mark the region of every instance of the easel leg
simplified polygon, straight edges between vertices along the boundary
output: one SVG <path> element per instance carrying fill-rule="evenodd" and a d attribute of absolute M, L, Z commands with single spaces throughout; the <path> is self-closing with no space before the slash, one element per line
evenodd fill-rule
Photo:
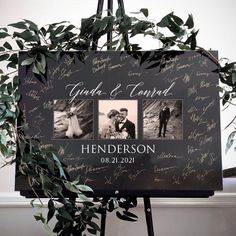
<path fill-rule="evenodd" d="M 105 232 L 106 220 L 106 213 L 107 215 L 106 208 L 104 207 L 102 208 L 101 221 L 101 231 L 100 236 L 105 236 Z"/>
<path fill-rule="evenodd" d="M 151 206 L 150 202 L 150 198 L 149 197 L 145 197 L 143 198 L 144 200 L 144 208 L 145 212 L 146 220 L 148 235 L 149 236 L 154 236 L 153 222 L 152 217 Z"/>

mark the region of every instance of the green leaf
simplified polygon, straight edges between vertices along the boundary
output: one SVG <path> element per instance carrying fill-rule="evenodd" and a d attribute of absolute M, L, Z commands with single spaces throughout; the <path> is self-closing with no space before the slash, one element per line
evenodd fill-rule
<path fill-rule="evenodd" d="M 3 74 L 3 72 L 0 68 L 0 74 Z"/>
<path fill-rule="evenodd" d="M 84 213 L 87 217 L 99 219 L 99 217 L 92 211 L 85 211 Z"/>
<path fill-rule="evenodd" d="M 45 223 L 45 219 L 42 214 L 43 213 L 39 213 L 36 215 L 34 215 L 34 217 L 36 220 L 37 221 L 42 221 L 40 222 Z"/>
<path fill-rule="evenodd" d="M 88 228 L 87 231 L 92 234 L 96 235 L 97 231 L 97 230 L 90 228 Z"/>
<path fill-rule="evenodd" d="M 228 137 L 228 139 L 226 145 L 225 153 L 226 155 L 228 151 L 236 141 L 236 131 L 233 131 Z"/>
<path fill-rule="evenodd" d="M 117 210 L 116 215 L 117 217 L 122 220 L 127 221 L 133 222 L 137 221 L 137 220 L 125 215 L 123 215 L 118 211 Z"/>
<path fill-rule="evenodd" d="M 32 71 L 35 75 L 36 74 L 40 75 L 40 71 L 38 69 L 34 63 L 34 65 Z"/>
<path fill-rule="evenodd" d="M 27 30 L 24 31 L 20 33 L 18 32 L 14 32 L 13 37 L 18 37 L 24 39 L 25 41 L 29 41 L 30 37 L 31 39 L 33 35 L 31 31 Z"/>
<path fill-rule="evenodd" d="M 90 221 L 87 221 L 87 224 L 92 228 L 98 231 L 100 231 L 100 227 L 94 222 Z"/>
<path fill-rule="evenodd" d="M 83 18 L 81 21 L 81 25 L 80 34 L 82 37 L 83 40 L 83 36 L 87 34 L 89 35 L 89 33 L 90 35 L 93 28 L 93 25 L 95 21 L 96 17 L 96 15 L 94 15 L 88 18 Z"/>
<path fill-rule="evenodd" d="M 18 86 L 19 84 L 19 76 L 14 76 L 13 80 L 13 84 L 14 86 Z"/>
<path fill-rule="evenodd" d="M 146 60 L 147 62 L 147 60 L 151 53 L 151 51 L 146 51 L 146 53 L 145 51 L 141 57 L 140 61 L 140 65 L 142 65 Z"/>
<path fill-rule="evenodd" d="M 45 71 L 46 67 L 46 59 L 44 54 L 40 53 L 41 60 L 41 64 L 44 71 Z"/>
<path fill-rule="evenodd" d="M 135 219 L 139 218 L 134 214 L 130 212 L 126 211 L 123 211 L 124 215 L 129 216 L 127 217 L 137 218 Z"/>
<path fill-rule="evenodd" d="M 192 14 L 189 14 L 188 18 L 184 25 L 185 26 L 189 27 L 187 28 L 190 29 L 194 27 L 194 23 Z"/>
<path fill-rule="evenodd" d="M 83 194 L 78 193 L 78 196 L 81 201 L 86 202 L 91 202 L 91 200 Z"/>
<path fill-rule="evenodd" d="M 10 61 L 16 65 L 18 65 L 18 54 L 17 53 L 13 53 L 8 60 L 9 61 Z"/>
<path fill-rule="evenodd" d="M 230 70 L 235 68 L 236 64 L 236 62 L 231 62 L 233 63 L 225 63 L 225 66 L 220 68 L 220 72 L 228 72 Z"/>
<path fill-rule="evenodd" d="M 10 55 L 8 54 L 3 54 L 1 55 L 0 56 L 0 61 L 4 61 L 8 59 Z"/>
<path fill-rule="evenodd" d="M 70 21 L 60 21 L 62 22 L 57 22 L 50 25 L 55 26 L 61 24 L 68 23 Z"/>
<path fill-rule="evenodd" d="M 51 35 L 54 37 L 59 34 L 62 33 L 63 29 L 64 29 L 64 25 L 62 25 L 57 28 L 55 29 L 57 30 L 53 31 Z"/>
<path fill-rule="evenodd" d="M 52 153 L 54 161 L 55 161 L 56 165 L 58 168 L 60 173 L 60 177 L 62 177 L 66 179 L 67 179 L 65 175 L 65 173 L 61 163 L 57 157 L 54 153 Z"/>
<path fill-rule="evenodd" d="M 33 22 L 29 20 L 25 19 L 24 20 L 25 22 L 29 24 L 29 28 L 32 30 L 38 31 L 38 26 Z"/>
<path fill-rule="evenodd" d="M 173 14 L 172 17 L 172 18 L 175 22 L 176 24 L 180 26 L 184 24 L 183 20 L 179 17 Z"/>
<path fill-rule="evenodd" d="M 34 201 L 37 199 L 32 199 L 30 202 L 31 207 L 34 207 Z"/>
<path fill-rule="evenodd" d="M 55 208 L 54 203 L 52 199 L 50 199 L 48 203 L 48 208 L 49 210 L 47 216 L 47 223 L 51 220 L 55 213 Z"/>
<path fill-rule="evenodd" d="M 38 35 L 34 35 L 31 31 L 27 29 L 27 30 L 24 31 L 20 33 L 18 32 L 14 32 L 13 37 L 16 37 L 21 38 L 27 42 L 39 42 L 39 38 Z"/>
<path fill-rule="evenodd" d="M 180 48 L 178 49 L 185 50 L 190 50 L 190 47 L 186 45 L 182 44 L 178 44 L 176 45 Z"/>
<path fill-rule="evenodd" d="M 143 13 L 145 17 L 149 17 L 148 16 L 149 13 L 147 8 L 141 8 L 143 9 L 139 9 L 141 10 L 139 11 Z"/>
<path fill-rule="evenodd" d="M 4 47 L 0 47 L 0 52 L 6 51 L 5 50 L 5 48 Z"/>
<path fill-rule="evenodd" d="M 77 185 L 77 188 L 82 192 L 93 192 L 93 191 L 89 186 L 85 185 Z"/>
<path fill-rule="evenodd" d="M 61 217 L 62 217 L 62 221 L 64 218 L 64 220 L 72 222 L 74 221 L 71 215 L 64 209 L 61 208 L 57 211 L 59 212 Z"/>
<path fill-rule="evenodd" d="M 79 189 L 74 185 L 70 182 L 68 181 L 63 181 L 64 185 L 66 188 L 67 189 L 71 192 L 78 193 L 79 191 Z"/>
<path fill-rule="evenodd" d="M 45 72 L 45 68 L 43 68 L 43 66 L 41 62 L 36 61 L 36 66 L 38 70 L 41 74 L 45 74 L 46 70 Z"/>
<path fill-rule="evenodd" d="M 222 102 L 223 105 L 225 105 L 228 101 L 230 97 L 230 95 L 228 93 L 224 95 Z"/>
<path fill-rule="evenodd" d="M 19 22 L 11 24 L 7 25 L 9 26 L 20 29 L 27 29 L 28 28 L 26 24 L 24 23 L 26 22 Z"/>
<path fill-rule="evenodd" d="M 51 198 L 48 202 L 48 208 L 50 209 L 54 208 L 54 203 L 52 199 Z"/>
<path fill-rule="evenodd" d="M 12 68 L 16 69 L 17 68 L 15 63 L 11 62 L 7 64 L 7 70 L 9 67 Z"/>
<path fill-rule="evenodd" d="M 46 156 L 47 166 L 50 172 L 54 175 L 55 175 L 55 169 L 54 171 L 55 164 L 54 166 L 54 161 L 51 155 L 50 154 L 52 153 L 48 153 Z"/>
<path fill-rule="evenodd" d="M 4 28 L 0 28 L 0 30 L 2 30 L 6 32 L 8 32 L 8 30 L 5 26 Z"/>
<path fill-rule="evenodd" d="M 196 35 L 192 35 L 191 46 L 191 50 L 195 50 L 196 48 L 197 43 L 196 39 Z"/>
<path fill-rule="evenodd" d="M 2 145 L 7 146 L 7 138 L 6 133 L 5 135 L 4 133 L 0 135 L 0 140 L 1 144 L 4 144 Z"/>
<path fill-rule="evenodd" d="M 168 27 L 169 25 L 169 20 L 171 15 L 173 15 L 173 12 L 163 17 L 160 22 L 157 23 L 157 26 L 161 27 L 165 28 L 163 27 Z"/>
<path fill-rule="evenodd" d="M 8 33 L 4 32 L 0 32 L 0 39 L 6 38 L 6 37 L 10 36 Z"/>
<path fill-rule="evenodd" d="M 47 34 L 47 32 L 45 28 L 43 26 L 42 28 L 41 26 L 40 31 L 43 36 L 46 36 Z"/>
<path fill-rule="evenodd" d="M 39 200 L 37 199 L 32 199 L 30 202 L 31 207 L 35 208 L 35 207 L 39 208 L 43 208 L 43 204 L 42 201 L 39 201 L 35 203 L 36 200 Z"/>
<path fill-rule="evenodd" d="M 24 43 L 20 40 L 16 40 L 16 42 L 19 48 L 22 50 L 24 49 Z"/>
<path fill-rule="evenodd" d="M 197 44 L 196 37 L 197 33 L 198 35 L 199 30 L 195 32 L 192 32 L 191 36 L 189 37 L 188 38 L 185 42 L 184 44 L 190 44 L 191 50 L 195 50 Z"/>
<path fill-rule="evenodd" d="M 5 154 L 7 151 L 7 147 L 0 142 L 0 150 L 2 154 L 3 152 L 3 156 L 7 156 Z"/>
<path fill-rule="evenodd" d="M 77 176 L 77 177 L 72 183 L 76 185 L 80 182 L 80 175 Z"/>
<path fill-rule="evenodd" d="M 9 50 L 12 50 L 12 46 L 7 42 L 6 42 L 2 45 Z"/>
<path fill-rule="evenodd" d="M 72 29 L 77 28 L 73 25 L 70 25 L 66 27 L 64 31 L 65 32 L 71 31 Z"/>
<path fill-rule="evenodd" d="M 116 18 L 121 18 L 122 16 L 121 12 L 121 8 L 119 7 L 116 11 Z"/>
<path fill-rule="evenodd" d="M 232 82 L 234 86 L 236 83 L 236 71 L 232 73 Z"/>
<path fill-rule="evenodd" d="M 167 27 L 171 32 L 178 36 L 183 35 L 184 31 L 182 29 L 174 20 L 170 18 L 169 21 L 169 25 Z"/>
<path fill-rule="evenodd" d="M 35 58 L 27 58 L 29 59 L 25 59 L 25 60 L 21 62 L 21 66 L 31 65 L 35 60 Z"/>

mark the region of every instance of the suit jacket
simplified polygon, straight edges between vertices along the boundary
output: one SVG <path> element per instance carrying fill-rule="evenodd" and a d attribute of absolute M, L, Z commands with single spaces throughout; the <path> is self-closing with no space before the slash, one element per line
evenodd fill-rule
<path fill-rule="evenodd" d="M 167 107 L 166 106 L 163 110 L 162 108 L 159 114 L 159 117 L 160 121 L 168 121 L 170 117 L 170 109 Z"/>
<path fill-rule="evenodd" d="M 122 130 L 126 129 L 126 131 L 129 135 L 129 139 L 135 139 L 135 124 L 129 120 L 127 119 L 125 123 L 120 127 L 122 128 L 119 128 L 119 124 L 118 121 L 115 125 L 116 131 L 118 132 L 122 132 Z"/>

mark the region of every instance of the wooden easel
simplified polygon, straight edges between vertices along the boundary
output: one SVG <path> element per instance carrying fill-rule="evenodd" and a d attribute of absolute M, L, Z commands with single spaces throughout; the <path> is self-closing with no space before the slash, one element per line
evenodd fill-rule
<path fill-rule="evenodd" d="M 152 215 L 151 208 L 150 197 L 143 197 L 144 203 L 144 208 L 145 212 L 148 235 L 149 236 L 154 236 L 154 233 Z M 105 236 L 105 232 L 107 211 L 105 206 L 103 206 L 101 216 L 101 231 L 100 236 Z M 103 7 L 104 3 L 104 0 L 98 0 L 97 11 L 97 16 L 100 17 L 102 16 Z M 108 0 L 107 3 L 107 15 L 110 16 L 113 14 L 113 0 Z M 118 7 L 121 11 L 121 15 L 124 16 L 125 14 L 124 4 L 123 0 L 117 0 L 118 2 Z M 125 48 L 127 51 L 129 43 L 128 33 L 124 33 L 123 38 L 124 36 L 125 44 Z M 112 32 L 108 32 L 107 35 L 107 42 L 110 43 L 112 42 Z M 97 45 L 98 41 L 94 39 L 94 43 L 92 45 L 92 50 L 97 50 Z M 111 45 L 110 47 L 108 43 L 107 50 L 111 49 Z"/>

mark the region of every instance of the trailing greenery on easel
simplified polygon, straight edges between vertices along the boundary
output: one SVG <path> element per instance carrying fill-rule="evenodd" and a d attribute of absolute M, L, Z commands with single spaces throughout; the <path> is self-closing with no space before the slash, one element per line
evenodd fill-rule
<path fill-rule="evenodd" d="M 48 212 L 46 216 L 41 213 L 35 215 L 35 219 L 42 222 L 46 229 L 50 231 L 48 224 L 53 217 L 57 220 L 52 231 L 58 235 L 83 235 L 86 230 L 92 234 L 96 234 L 100 229 L 95 220 L 104 208 L 111 212 L 115 210 L 118 217 L 123 220 L 136 221 L 138 217 L 128 210 L 137 205 L 137 199 L 132 197 L 120 198 L 99 198 L 91 200 L 86 195 L 93 190 L 87 186 L 80 184 L 79 178 L 75 180 L 70 180 L 66 167 L 57 157 L 56 151 L 41 147 L 39 142 L 27 136 L 27 124 L 23 122 L 21 126 L 16 126 L 17 118 L 22 121 L 22 115 L 17 104 L 20 98 L 18 90 L 19 81 L 18 74 L 18 60 L 20 51 L 27 51 L 29 58 L 23 61 L 20 66 L 25 66 L 34 73 L 35 79 L 39 79 L 42 83 L 46 80 L 47 64 L 47 58 L 59 59 L 63 51 L 91 50 L 93 43 L 109 32 L 113 32 L 113 41 L 102 45 L 97 45 L 98 50 L 103 50 L 107 45 L 112 50 L 121 50 L 138 51 L 142 49 L 139 44 L 126 43 L 123 35 L 127 32 L 132 42 L 133 37 L 140 35 L 153 38 L 158 46 L 161 41 L 161 46 L 156 50 L 165 51 L 170 49 L 191 50 L 197 50 L 201 53 L 205 53 L 217 64 L 221 82 L 225 86 L 221 86 L 222 104 L 233 104 L 236 94 L 236 62 L 222 64 L 201 47 L 197 46 L 196 37 L 199 31 L 194 29 L 193 15 L 189 15 L 186 21 L 177 16 L 173 12 L 165 16 L 158 23 L 148 20 L 148 9 L 142 9 L 131 17 L 127 15 L 122 16 L 119 8 L 114 16 L 102 17 L 95 15 L 82 20 L 80 29 L 65 21 L 41 27 L 37 26 L 33 21 L 25 20 L 11 24 L 4 28 L 0 28 L 0 37 L 2 44 L 0 44 L 0 60 L 2 64 L 0 72 L 0 149 L 6 165 L 17 164 L 17 174 L 27 176 L 30 187 L 37 197 L 38 190 L 43 191 L 44 195 L 48 197 Z M 148 53 L 139 53 L 137 58 L 141 64 L 146 60 L 150 59 Z M 230 135 L 227 145 L 226 150 L 232 147 L 236 131 Z M 168 35 L 162 33 L 162 29 L 168 29 Z M 32 201 L 32 207 L 36 202 Z M 67 197 L 70 192 L 71 198 Z"/>

